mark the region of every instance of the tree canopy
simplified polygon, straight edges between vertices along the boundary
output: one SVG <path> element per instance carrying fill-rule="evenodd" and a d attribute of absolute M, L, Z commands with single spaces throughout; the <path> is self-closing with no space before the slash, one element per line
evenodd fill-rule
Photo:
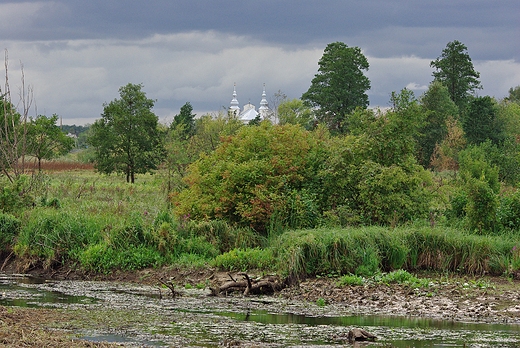
<path fill-rule="evenodd" d="M 348 127 L 347 116 L 358 107 L 367 108 L 369 100 L 366 91 L 370 89 L 370 81 L 363 73 L 369 69 L 369 63 L 359 47 L 348 47 L 345 43 L 335 42 L 327 45 L 323 55 L 319 62 L 318 72 L 312 80 L 310 88 L 302 96 L 302 100 L 315 109 L 318 121 L 327 125 L 332 132 L 345 133 Z"/>
<path fill-rule="evenodd" d="M 467 51 L 467 46 L 456 40 L 449 43 L 438 58 L 430 63 L 430 66 L 436 69 L 432 74 L 435 79 L 439 81 L 447 87 L 451 98 L 456 105 L 462 110 L 471 93 L 478 89 L 482 88 L 479 80 L 480 73 L 475 70 L 471 59 Z"/>
<path fill-rule="evenodd" d="M 27 141 L 28 153 L 36 158 L 38 162 L 38 169 L 41 170 L 41 163 L 42 159 L 48 160 L 67 153 L 74 147 L 74 140 L 63 132 L 57 124 L 58 116 L 55 114 L 50 117 L 44 115 L 40 115 L 34 119 L 31 119 L 27 133 Z"/>
<path fill-rule="evenodd" d="M 425 123 L 420 132 L 418 159 L 421 164 L 426 167 L 430 166 L 433 153 L 436 145 L 441 143 L 448 133 L 447 123 L 448 117 L 458 118 L 458 109 L 454 102 L 450 98 L 448 90 L 440 81 L 433 81 L 429 86 L 428 90 L 421 96 L 420 103 L 425 114 L 426 119 Z"/>
<path fill-rule="evenodd" d="M 499 119 L 497 118 L 498 108 L 494 99 L 488 96 L 474 98 L 470 101 L 462 121 L 462 125 L 469 144 L 479 144 L 484 142 L 489 139 L 491 141 L 495 144 L 499 144 L 504 139 L 503 128 Z"/>
<path fill-rule="evenodd" d="M 190 102 L 186 102 L 181 108 L 179 114 L 175 115 L 172 124 L 169 126 L 172 130 L 180 127 L 180 133 L 186 140 L 195 134 L 195 117 L 196 115 L 191 112 L 193 112 L 193 108 Z"/>
<path fill-rule="evenodd" d="M 125 174 L 127 182 L 135 183 L 135 174 L 150 172 L 157 168 L 164 155 L 158 124 L 158 118 L 152 111 L 154 100 L 146 98 L 146 94 L 142 90 L 143 85 L 130 83 L 119 89 L 121 98 L 104 105 L 104 110 L 101 119 L 97 120 L 91 127 L 88 141 L 95 149 L 95 168 L 102 173 L 109 174 L 113 172 Z"/>

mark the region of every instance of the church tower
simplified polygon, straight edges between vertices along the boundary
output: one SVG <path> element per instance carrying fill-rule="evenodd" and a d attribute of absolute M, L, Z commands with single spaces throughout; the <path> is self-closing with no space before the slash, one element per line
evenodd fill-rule
<path fill-rule="evenodd" d="M 236 86 L 236 82 L 234 85 L 233 98 L 231 102 L 230 101 L 229 114 L 237 117 L 238 117 L 240 113 L 240 109 L 238 100 L 237 99 Z"/>
<path fill-rule="evenodd" d="M 268 106 L 268 102 L 266 98 L 265 86 L 265 82 L 263 88 L 262 98 L 260 102 L 259 113 L 261 118 L 264 119 L 269 119 L 270 117 L 270 111 Z"/>

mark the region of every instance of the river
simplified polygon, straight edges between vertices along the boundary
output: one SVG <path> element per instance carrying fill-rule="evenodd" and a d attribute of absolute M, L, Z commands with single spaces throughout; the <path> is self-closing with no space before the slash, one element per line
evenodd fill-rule
<path fill-rule="evenodd" d="M 454 321 L 405 316 L 379 315 L 370 315 L 355 313 L 340 304 L 321 305 L 311 302 L 292 300 L 276 296 L 250 296 L 211 297 L 208 289 L 181 289 L 181 296 L 172 298 L 168 290 L 154 286 L 117 282 L 95 281 L 52 281 L 22 276 L 0 275 L 0 305 L 41 308 L 50 308 L 72 314 L 76 319 L 63 325 L 84 340 L 116 342 L 132 347 L 208 347 L 229 346 L 252 347 L 327 347 L 352 346 L 345 338 L 350 329 L 356 327 L 362 328 L 376 335 L 378 340 L 361 346 L 373 347 L 520 347 L 520 325 L 504 323 L 483 323 Z"/>

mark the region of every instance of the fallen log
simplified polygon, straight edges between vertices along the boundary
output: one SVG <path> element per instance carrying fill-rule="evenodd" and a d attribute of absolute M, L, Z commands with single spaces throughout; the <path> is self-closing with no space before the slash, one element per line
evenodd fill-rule
<path fill-rule="evenodd" d="M 227 281 L 221 284 L 216 284 L 210 288 L 211 292 L 211 295 L 216 296 L 223 294 L 228 294 L 234 292 L 241 292 L 245 296 L 256 294 L 254 295 L 265 294 L 271 294 L 284 288 L 284 286 L 278 277 L 270 276 L 259 279 L 251 279 L 247 273 L 239 273 L 235 276 L 242 276 L 244 280 L 237 280 L 228 272 L 229 279 L 230 277 L 232 281 Z"/>

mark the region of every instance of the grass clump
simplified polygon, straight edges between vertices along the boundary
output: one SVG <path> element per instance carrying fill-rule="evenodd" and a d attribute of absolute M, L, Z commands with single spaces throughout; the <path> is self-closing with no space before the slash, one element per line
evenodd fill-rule
<path fill-rule="evenodd" d="M 351 274 L 347 274 L 349 275 L 344 275 L 339 278 L 337 282 L 338 287 L 339 286 L 360 286 L 364 284 L 365 282 L 364 278 L 360 276 Z"/>
<path fill-rule="evenodd" d="M 271 249 L 250 248 L 248 249 L 234 249 L 216 257 L 213 263 L 214 266 L 220 269 L 230 271 L 240 271 L 244 272 L 253 269 L 271 270 L 275 263 L 273 254 Z"/>
<path fill-rule="evenodd" d="M 418 288 L 429 287 L 430 283 L 429 279 L 423 278 L 419 278 L 415 276 L 407 271 L 402 269 L 387 273 L 375 278 L 378 283 L 389 284 L 401 284 L 409 286 L 413 288 Z"/>
<path fill-rule="evenodd" d="M 21 225 L 21 221 L 14 216 L 6 213 L 0 212 L 0 245 L 3 247 L 0 249 L 0 253 L 5 250 L 6 251 L 12 247 L 14 240 L 18 233 Z"/>

